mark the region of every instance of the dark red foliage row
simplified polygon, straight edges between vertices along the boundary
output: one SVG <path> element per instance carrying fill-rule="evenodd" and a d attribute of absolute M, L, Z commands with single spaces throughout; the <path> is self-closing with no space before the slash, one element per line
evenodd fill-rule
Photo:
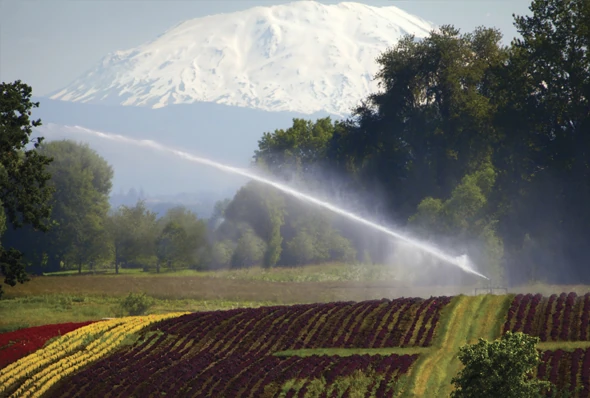
<path fill-rule="evenodd" d="M 542 351 L 541 356 L 542 362 L 539 366 L 537 372 L 537 378 L 550 381 L 556 385 L 559 391 L 564 391 L 569 390 L 572 394 L 578 388 L 582 388 L 574 395 L 581 397 L 590 397 L 590 349 L 583 349 L 579 348 L 572 352 L 560 350 L 550 351 Z"/>
<path fill-rule="evenodd" d="M 421 346 L 426 347 L 431 344 L 435 327 L 438 323 L 440 317 L 441 309 L 451 302 L 451 297 L 439 297 L 436 301 L 436 298 L 427 309 L 427 314 L 418 334 L 417 341 Z M 427 328 L 427 322 L 430 321 L 430 327 Z M 423 341 L 422 337 L 426 332 L 426 336 Z"/>
<path fill-rule="evenodd" d="M 451 297 L 437 297 L 428 299 L 404 298 L 390 301 L 385 299 L 358 303 L 346 302 L 265 307 L 254 309 L 241 309 L 195 313 L 167 320 L 149 329 L 172 334 L 185 334 L 188 338 L 200 341 L 214 340 L 218 346 L 227 346 L 231 349 L 257 349 L 262 353 L 293 349 L 329 348 L 333 347 L 348 348 L 370 348 L 393 347 L 406 345 L 415 336 L 412 346 L 427 346 L 431 344 L 432 338 L 440 316 L 440 312 L 450 301 Z M 423 319 L 419 330 L 415 330 L 418 319 Z M 234 330 L 241 330 L 239 336 Z M 397 314 L 397 320 L 391 324 Z"/>
<path fill-rule="evenodd" d="M 231 397 L 229 396 L 268 396 L 269 386 L 275 397 L 279 393 L 281 385 L 291 379 L 304 379 L 309 380 L 324 378 L 327 390 L 340 377 L 350 376 L 356 371 L 368 372 L 372 371 L 385 377 L 377 388 L 377 396 L 390 396 L 394 393 L 387 385 L 408 371 L 418 357 L 417 355 L 382 355 L 320 356 L 279 358 L 274 356 L 255 357 L 251 354 L 221 358 L 209 355 L 191 360 L 179 361 L 162 371 L 149 370 L 144 368 L 120 366 L 117 354 L 101 361 L 94 366 L 79 373 L 72 382 L 61 384 L 60 388 L 52 391 L 52 396 L 68 397 L 73 396 L 99 396 L 105 385 L 109 386 L 110 397 L 153 396 L 165 395 L 174 396 Z M 292 396 L 300 396 L 302 392 L 291 389 Z"/>
<path fill-rule="evenodd" d="M 557 297 L 556 295 L 551 295 L 545 306 L 545 309 L 542 322 L 540 324 L 544 326 L 547 326 L 549 321 L 554 304 L 555 301 Z M 540 331 L 539 336 L 541 341 L 547 341 L 548 329 L 547 327 L 543 327 Z"/>
<path fill-rule="evenodd" d="M 93 323 L 92 320 L 87 322 L 73 323 L 66 323 L 40 326 L 22 329 L 11 332 L 0 334 L 0 369 L 15 361 L 35 351 L 44 346 L 47 341 L 51 338 L 65 334 L 83 326 Z"/>
<path fill-rule="evenodd" d="M 542 298 L 542 294 L 537 294 L 532 297 L 529 310 L 527 313 L 524 326 L 524 333 L 530 334 L 533 327 L 533 323 L 535 319 L 535 315 L 537 310 L 538 305 L 541 303 Z"/>
<path fill-rule="evenodd" d="M 511 303 L 503 329 L 504 333 L 508 331 L 517 332 L 522 332 L 539 337 L 541 341 L 586 341 L 590 339 L 588 327 L 590 315 L 590 293 L 579 297 L 574 292 L 567 294 L 553 295 L 548 298 L 538 295 L 516 295 Z"/>
<path fill-rule="evenodd" d="M 511 326 L 516 313 L 520 307 L 520 305 L 523 295 L 519 294 L 514 297 L 514 298 L 508 311 L 507 318 L 507 319 L 504 325 L 504 333 L 505 333 L 511 330 Z"/>
<path fill-rule="evenodd" d="M 110 397 L 152 396 L 164 393 L 169 396 L 240 396 L 247 392 L 251 396 L 266 396 L 269 389 L 277 388 L 286 380 L 323 378 L 331 384 L 336 378 L 352 374 L 356 370 L 365 371 L 372 370 L 391 380 L 406 372 L 418 356 L 396 355 L 382 356 L 354 355 L 349 357 L 323 356 L 278 358 L 273 353 L 286 350 L 339 347 L 346 348 L 367 348 L 405 345 L 426 346 L 430 344 L 442 310 L 450 301 L 449 296 L 426 299 L 404 298 L 390 301 L 385 299 L 358 303 L 350 302 L 281 306 L 196 313 L 163 321 L 143 331 L 144 338 L 133 347 L 118 352 L 59 383 L 50 396 L 97 396 L 108 393 Z M 391 396 L 389 384 L 385 382 L 373 387 L 373 392 L 380 396 Z M 298 393 L 303 394 L 308 387 L 304 385 Z"/>
<path fill-rule="evenodd" d="M 532 295 L 528 294 L 524 296 L 523 296 L 518 309 L 516 317 L 516 322 L 514 326 L 515 331 L 516 330 L 522 330 L 523 326 L 523 323 L 525 319 L 526 310 L 529 309 L 529 304 L 532 300 Z"/>

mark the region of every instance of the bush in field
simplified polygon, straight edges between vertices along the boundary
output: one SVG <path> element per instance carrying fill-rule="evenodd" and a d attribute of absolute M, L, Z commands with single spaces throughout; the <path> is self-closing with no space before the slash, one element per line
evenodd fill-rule
<path fill-rule="evenodd" d="M 144 314 L 154 303 L 153 298 L 148 296 L 144 293 L 140 293 L 138 294 L 134 293 L 130 293 L 121 303 L 121 308 L 127 313 L 132 316 Z"/>
<path fill-rule="evenodd" d="M 450 396 L 454 398 L 495 398 L 499 397 L 508 398 L 517 398 L 538 397 L 551 387 L 551 383 L 533 378 L 535 370 L 541 362 L 536 346 L 540 339 L 521 333 L 514 333 L 508 332 L 498 340 L 491 342 L 481 339 L 476 344 L 463 346 L 460 350 L 459 358 L 465 367 L 452 381 L 456 388 Z"/>

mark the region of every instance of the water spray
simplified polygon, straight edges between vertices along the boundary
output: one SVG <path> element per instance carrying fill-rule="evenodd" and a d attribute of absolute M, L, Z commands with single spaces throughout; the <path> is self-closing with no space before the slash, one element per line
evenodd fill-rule
<path fill-rule="evenodd" d="M 318 206 L 340 215 L 412 245 L 422 251 L 428 253 L 445 262 L 458 267 L 466 272 L 488 280 L 490 279 L 475 270 L 466 254 L 456 257 L 449 255 L 430 245 L 408 237 L 379 224 L 370 221 L 360 216 L 345 210 L 312 196 L 296 190 L 284 184 L 276 182 L 252 172 L 246 169 L 229 166 L 209 159 L 197 156 L 165 146 L 152 140 L 142 140 L 134 139 L 119 135 L 95 131 L 79 126 L 73 126 L 79 131 L 102 138 L 134 145 L 152 148 L 162 152 L 170 153 L 187 160 L 212 167 L 225 172 L 245 177 L 275 188 L 289 195 L 297 198 L 301 200 Z"/>

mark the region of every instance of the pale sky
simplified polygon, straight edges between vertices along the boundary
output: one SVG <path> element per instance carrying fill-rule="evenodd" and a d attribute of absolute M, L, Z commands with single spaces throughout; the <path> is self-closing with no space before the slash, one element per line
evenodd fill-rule
<path fill-rule="evenodd" d="M 62 88 L 96 64 L 107 53 L 134 47 L 153 39 L 180 21 L 220 13 L 234 12 L 256 6 L 267 6 L 292 2 L 287 0 L 190 0 L 178 1 L 156 0 L 0 0 L 0 81 L 9 82 L 19 79 L 33 87 L 33 95 L 42 96 Z M 358 2 L 374 6 L 395 6 L 438 25 L 451 24 L 465 32 L 473 30 L 477 26 L 494 26 L 504 33 L 506 45 L 517 33 L 513 25 L 513 14 L 522 15 L 529 14 L 529 0 L 434 0 L 428 1 L 358 0 Z M 325 4 L 335 4 L 341 1 L 318 1 Z"/>

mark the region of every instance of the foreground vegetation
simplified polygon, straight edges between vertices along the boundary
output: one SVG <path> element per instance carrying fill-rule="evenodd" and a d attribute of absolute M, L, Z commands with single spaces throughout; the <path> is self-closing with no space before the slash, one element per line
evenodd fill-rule
<path fill-rule="evenodd" d="M 95 322 L 49 341 L 45 347 L 0 369 L 0 377 L 4 390 L 17 396 L 85 396 L 92 395 L 127 396 L 195 395 L 218 396 L 402 396 L 448 397 L 453 392 L 453 378 L 461 372 L 462 364 L 480 357 L 469 357 L 469 353 L 480 348 L 486 350 L 481 343 L 472 349 L 461 349 L 464 345 L 477 343 L 479 339 L 494 340 L 527 322 L 535 324 L 548 313 L 559 333 L 549 333 L 547 341 L 539 346 L 541 362 L 538 366 L 528 352 L 525 366 L 535 365 L 533 372 L 541 380 L 550 381 L 562 393 L 584 396 L 590 395 L 590 335 L 576 332 L 590 328 L 588 317 L 575 315 L 578 300 L 561 300 L 565 295 L 544 299 L 543 311 L 529 304 L 526 309 L 513 313 L 530 295 L 432 297 L 428 299 L 405 299 L 284 306 L 267 306 L 261 308 L 131 317 Z M 454 380 L 462 386 L 463 397 L 470 386 L 468 372 L 463 371 L 463 379 Z M 525 376 L 523 388 L 532 388 Z M 580 302 L 590 301 L 590 294 L 586 294 Z M 494 388 L 492 378 L 486 388 Z M 510 344 L 509 339 L 495 345 Z"/>

